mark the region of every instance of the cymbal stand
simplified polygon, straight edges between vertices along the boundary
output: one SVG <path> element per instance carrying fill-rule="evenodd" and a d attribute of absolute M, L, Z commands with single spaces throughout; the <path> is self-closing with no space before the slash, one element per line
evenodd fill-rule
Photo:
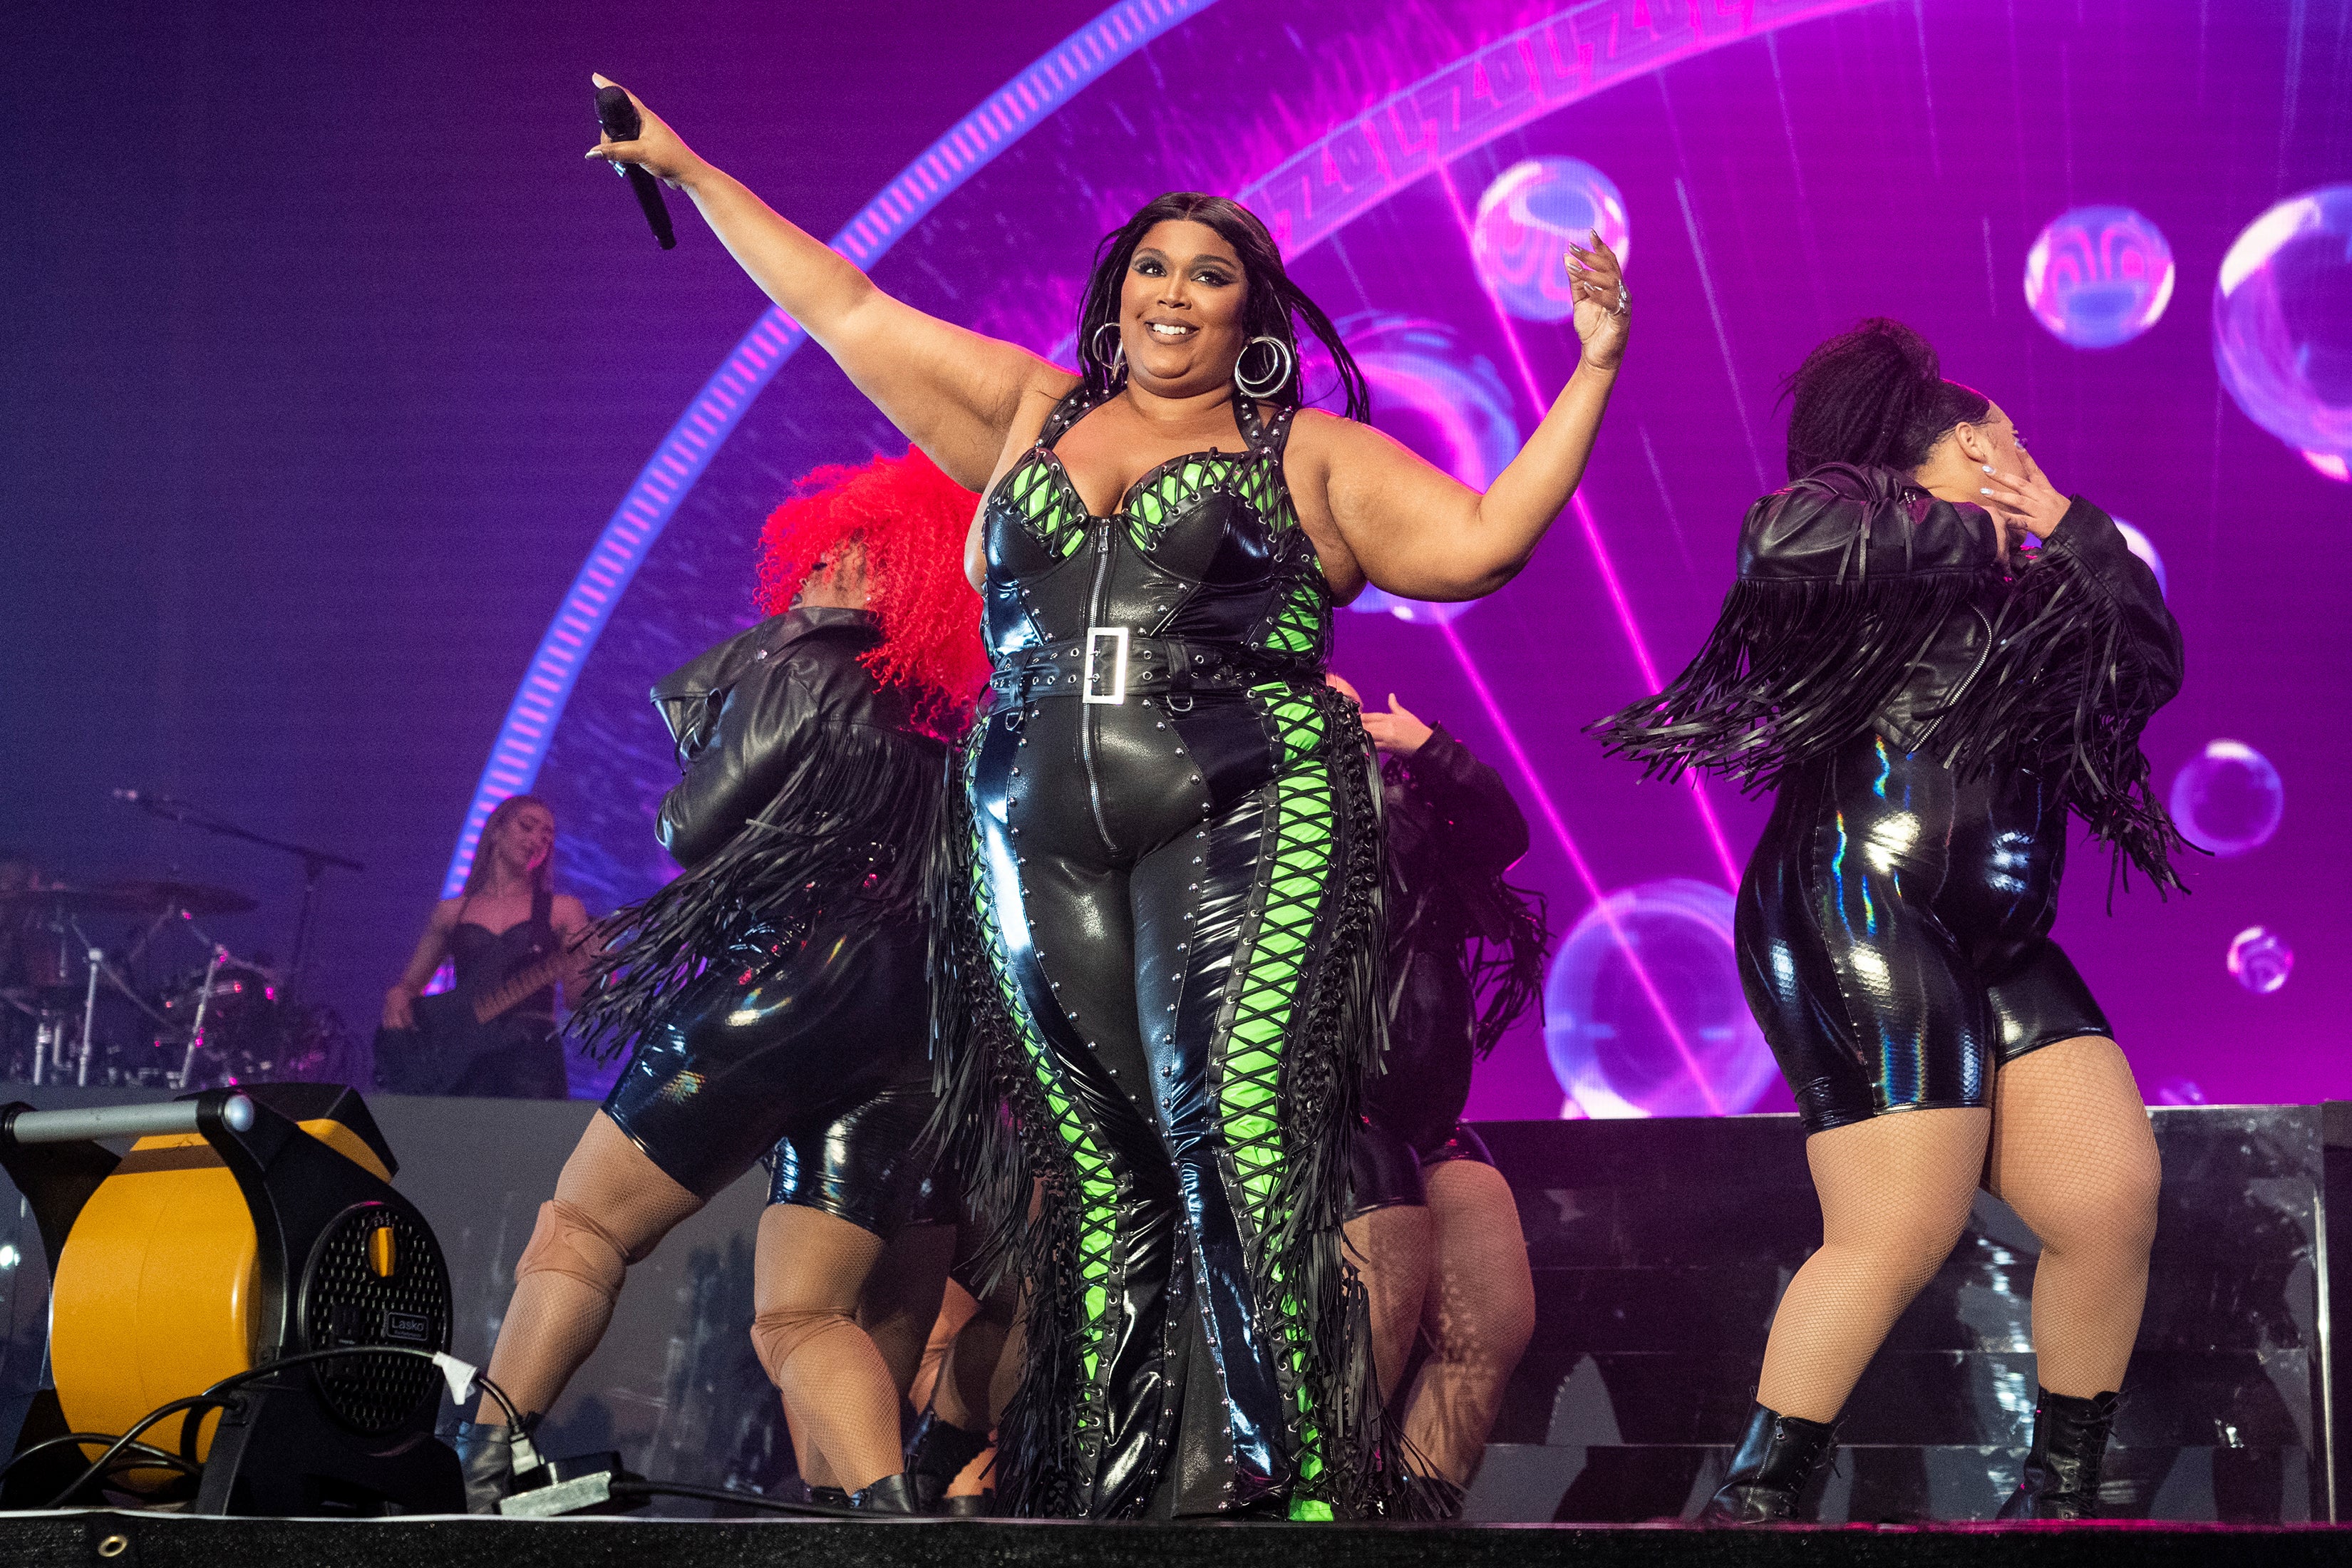
<path fill-rule="evenodd" d="M 215 944 L 205 974 L 177 1085 L 184 1092 L 190 1084 L 196 1058 L 204 1044 L 205 1021 L 218 968 L 230 954 L 226 947 Z"/>
<path fill-rule="evenodd" d="M 320 879 L 330 867 L 362 873 L 366 868 L 359 861 L 310 847 L 261 835 L 182 802 L 158 796 L 139 799 L 139 806 L 152 815 L 218 836 L 231 837 L 296 857 L 304 866 L 305 884 L 292 945 L 293 957 L 287 969 L 286 984 L 289 994 L 301 990 L 305 980 L 304 968 L 310 956 Z"/>
<path fill-rule="evenodd" d="M 77 1064 L 76 1082 L 78 1087 L 87 1087 L 92 1052 L 95 1002 L 99 977 L 105 957 L 103 951 L 91 946 L 86 950 L 89 966 L 86 986 L 85 1006 Z"/>

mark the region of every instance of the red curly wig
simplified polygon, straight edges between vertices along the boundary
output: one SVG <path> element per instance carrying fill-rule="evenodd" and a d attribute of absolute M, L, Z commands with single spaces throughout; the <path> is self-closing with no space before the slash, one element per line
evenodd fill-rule
<path fill-rule="evenodd" d="M 870 609 L 878 618 L 883 642 L 861 658 L 880 683 L 899 688 L 913 702 L 915 723 L 933 735 L 952 739 L 967 726 L 991 668 L 981 635 L 982 604 L 962 574 L 964 539 L 980 498 L 950 479 L 921 451 L 911 448 L 901 458 L 878 457 L 860 466 L 828 465 L 797 480 L 792 496 L 771 514 L 762 529 L 756 602 L 762 616 L 786 610 L 818 564 L 843 543 L 855 541 L 864 549 Z"/>

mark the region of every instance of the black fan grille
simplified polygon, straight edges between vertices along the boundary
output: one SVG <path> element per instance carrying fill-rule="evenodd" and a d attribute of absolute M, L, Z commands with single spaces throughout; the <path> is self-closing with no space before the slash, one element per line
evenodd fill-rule
<path fill-rule="evenodd" d="M 303 1315 L 309 1349 L 322 1350 L 349 1345 L 395 1344 L 433 1352 L 446 1349 L 451 1314 L 451 1294 L 437 1247 L 426 1230 L 410 1216 L 384 1204 L 373 1203 L 356 1206 L 333 1221 L 319 1242 L 303 1294 Z M 393 1430 L 415 1416 L 442 1377 L 434 1363 L 415 1356 L 355 1355 L 349 1359 L 315 1363 L 313 1374 L 321 1398 L 336 1417 L 361 1433 L 376 1434 Z M 378 1277 L 370 1260 L 370 1239 L 375 1229 L 389 1226 L 394 1233 L 394 1266 L 389 1278 Z"/>

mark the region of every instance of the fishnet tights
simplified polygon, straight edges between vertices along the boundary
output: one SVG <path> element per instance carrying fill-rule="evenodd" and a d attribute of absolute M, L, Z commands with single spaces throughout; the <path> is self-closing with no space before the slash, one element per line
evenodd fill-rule
<path fill-rule="evenodd" d="M 662 1172 L 605 1114 L 597 1112 L 559 1175 L 554 1200 L 593 1221 L 594 1230 L 570 1235 L 563 1262 L 579 1272 L 520 1271 L 490 1359 L 488 1373 L 526 1415 L 547 1411 L 602 1338 L 610 1321 L 625 1265 L 646 1257 L 671 1228 L 702 1206 L 702 1200 Z M 497 1405 L 485 1396 L 476 1413 L 478 1422 L 504 1425 Z M 595 1284 L 578 1275 L 602 1276 Z"/>
<path fill-rule="evenodd" d="M 782 1395 L 802 1476 L 808 1483 L 858 1490 L 900 1470 L 899 1406 L 920 1363 L 926 1337 L 939 1309 L 955 1233 L 947 1226 L 911 1226 L 887 1247 L 879 1237 L 826 1212 L 794 1205 L 775 1205 L 762 1214 L 756 1245 L 754 1341 L 761 1361 Z"/>
<path fill-rule="evenodd" d="M 1343 1231 L 1345 1258 L 1357 1270 L 1366 1289 L 1378 1393 L 1384 1405 L 1391 1399 L 1410 1359 L 1429 1290 L 1435 1248 L 1432 1209 L 1418 1205 L 1396 1205 L 1372 1210 L 1347 1222 Z"/>
<path fill-rule="evenodd" d="M 2085 1398 L 2120 1388 L 2144 1307 L 2161 1172 L 2156 1142 L 2128 1064 L 2114 1041 L 2084 1037 L 2042 1048 L 2002 1070 L 1997 1081 L 1986 1187 L 2012 1206 L 2042 1244 L 2032 1289 L 2032 1322 L 2039 1383 L 2051 1393 Z"/>
<path fill-rule="evenodd" d="M 1433 1242 L 1433 1264 L 1420 1321 L 1430 1346 L 1405 1405 L 1404 1436 L 1430 1470 L 1458 1486 L 1466 1488 L 1477 1470 L 1506 1384 L 1535 1331 L 1535 1289 L 1515 1200 L 1505 1178 L 1493 1167 L 1471 1161 L 1452 1161 L 1427 1172 L 1428 1208 Z"/>
<path fill-rule="evenodd" d="M 1776 1413 L 1832 1422 L 1897 1317 L 1944 1261 L 1962 1230 L 1979 1184 L 2011 1204 L 2043 1245 L 2034 1285 L 2032 1317 L 2040 1383 L 2053 1392 L 2084 1397 L 2119 1388 L 2144 1302 L 2159 1171 L 2152 1135 L 2126 1061 L 2112 1041 L 2084 1037 L 2042 1047 L 1999 1073 L 1991 1110 L 1910 1110 L 1812 1135 L 1806 1151 L 1824 1217 L 1823 1243 L 1794 1277 L 1775 1314 L 1757 1399 Z"/>

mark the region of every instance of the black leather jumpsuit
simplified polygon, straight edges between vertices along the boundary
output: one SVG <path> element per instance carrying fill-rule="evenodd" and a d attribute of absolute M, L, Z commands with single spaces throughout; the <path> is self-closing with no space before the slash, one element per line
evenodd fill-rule
<path fill-rule="evenodd" d="M 688 872 L 630 912 L 629 939 L 606 961 L 606 979 L 589 1006 L 591 1031 L 633 1037 L 635 1047 L 603 1110 L 667 1175 L 707 1199 L 772 1151 L 772 1201 L 820 1208 L 887 1238 L 905 1224 L 940 1221 L 924 1130 L 934 1105 L 927 1052 L 927 926 L 917 906 L 919 847 L 935 830 L 944 778 L 944 746 L 908 728 L 906 699 L 876 682 L 858 658 L 881 640 L 873 616 L 861 610 L 803 607 L 771 617 L 665 679 L 653 694 L 675 734 L 686 773 L 661 804 L 656 832 Z"/>
<path fill-rule="evenodd" d="M 1776 788 L 1774 810 L 1738 889 L 1735 940 L 1745 992 L 1811 1132 L 1908 1109 L 1988 1106 L 1996 1068 L 2040 1047 L 2076 1036 L 2110 1037 L 2110 1026 L 2078 973 L 2051 937 L 2071 809 L 2165 887 L 2174 832 L 2150 793 L 2139 728 L 2179 688 L 2180 637 L 2150 570 L 2132 555 L 2113 521 L 2080 497 L 2031 561 L 2010 576 L 1999 560 L 1997 523 L 1983 510 L 1934 500 L 1892 472 L 1831 465 L 1755 504 L 1741 532 L 1740 574 L 1710 646 L 1665 693 L 1608 721 L 1612 745 L 1666 771 L 1685 763 L 1719 767 Z"/>
<path fill-rule="evenodd" d="M 1033 1290 L 1024 1383 L 1000 1431 L 1001 1497 L 1017 1512 L 1119 1518 L 1282 1508 L 1302 1518 L 1360 1507 L 1372 1453 L 1361 1337 L 1351 1332 L 1338 1242 L 1360 1073 L 1379 1048 L 1374 963 L 1381 854 L 1371 755 L 1354 709 L 1321 682 L 1332 601 L 1282 476 L 1290 413 L 1235 403 L 1242 450 L 1191 453 L 1146 473 L 1110 517 L 1090 516 L 1052 448 L 1092 404 L 1083 390 L 1066 401 L 984 503 L 986 631 L 995 668 L 993 704 L 961 752 L 968 904 L 977 944 L 979 1038 L 948 1047 L 950 1080 L 995 1082 L 1011 1099 L 1045 1205 L 1024 1265 Z M 1025 1204 L 1025 1179 L 999 1197 Z"/>

